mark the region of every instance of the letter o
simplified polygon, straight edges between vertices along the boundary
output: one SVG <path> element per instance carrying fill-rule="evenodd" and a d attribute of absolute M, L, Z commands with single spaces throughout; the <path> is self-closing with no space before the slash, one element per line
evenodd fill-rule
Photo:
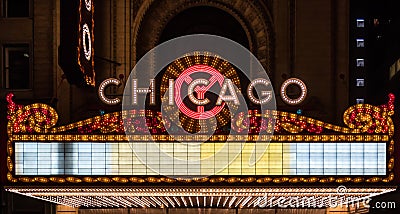
<path fill-rule="evenodd" d="M 307 93 L 307 88 L 304 82 L 299 79 L 295 78 L 291 78 L 282 83 L 280 92 L 282 100 L 287 104 L 290 105 L 295 105 L 299 104 L 305 100 Z M 301 94 L 298 98 L 294 99 L 289 98 L 286 93 L 286 90 L 289 85 L 292 85 L 290 84 L 294 84 L 299 86 L 301 90 Z"/>
<path fill-rule="evenodd" d="M 91 59 L 92 52 L 91 48 L 91 37 L 89 28 L 87 24 L 85 23 L 82 27 L 82 41 L 83 49 L 85 57 L 88 61 Z M 87 37 L 89 42 L 88 43 L 88 48 L 86 45 L 86 37 Z"/>

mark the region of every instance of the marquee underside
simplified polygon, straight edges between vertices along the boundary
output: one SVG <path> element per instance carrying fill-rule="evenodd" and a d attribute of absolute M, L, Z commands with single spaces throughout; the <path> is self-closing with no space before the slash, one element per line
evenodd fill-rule
<path fill-rule="evenodd" d="M 351 205 L 374 196 L 390 192 L 395 191 L 396 187 L 390 187 L 386 186 L 366 188 L 353 187 L 345 188 L 343 185 L 338 187 L 326 187 L 294 188 L 278 187 L 262 188 L 242 187 L 244 188 L 232 187 L 221 188 L 193 187 L 172 188 L 166 187 L 158 188 L 146 187 L 48 187 L 10 187 L 6 189 L 9 191 L 44 200 L 58 204 L 74 207 L 84 207 L 99 208 L 103 207 L 126 208 L 237 208 L 269 208 L 279 206 L 287 206 L 287 208 L 319 208 L 332 207 L 332 203 L 338 206 L 343 205 Z"/>

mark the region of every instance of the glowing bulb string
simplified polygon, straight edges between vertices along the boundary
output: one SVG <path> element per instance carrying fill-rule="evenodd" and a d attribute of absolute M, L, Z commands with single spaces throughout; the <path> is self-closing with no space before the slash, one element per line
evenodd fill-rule
<path fill-rule="evenodd" d="M 387 133 L 392 136 L 394 129 L 393 123 L 390 118 L 394 113 L 394 95 L 389 93 L 389 103 L 377 107 L 366 104 L 358 104 L 347 109 L 344 114 L 343 118 L 345 123 L 348 127 L 340 127 L 300 115 L 285 112 L 275 111 L 269 111 L 261 112 L 258 110 L 251 110 L 236 114 L 231 123 L 230 129 L 235 133 L 242 134 L 249 129 L 248 134 L 259 134 L 265 132 L 271 133 L 272 129 L 278 133 L 300 133 L 304 131 L 318 134 L 323 132 L 327 129 L 343 133 Z M 13 94 L 9 94 L 5 97 L 8 103 L 8 121 L 13 133 L 57 133 L 76 130 L 80 133 L 93 133 L 97 132 L 104 133 L 146 133 L 149 129 L 151 134 L 167 134 L 166 129 L 171 126 L 171 121 L 167 118 L 163 118 L 160 112 L 148 110 L 131 110 L 128 112 L 115 112 L 92 118 L 64 126 L 52 128 L 57 123 L 58 116 L 55 110 L 50 106 L 43 104 L 34 104 L 26 106 L 18 105 L 13 102 Z M 215 131 L 218 133 L 224 133 L 224 126 Z M 132 127 L 126 131 L 125 127 Z"/>

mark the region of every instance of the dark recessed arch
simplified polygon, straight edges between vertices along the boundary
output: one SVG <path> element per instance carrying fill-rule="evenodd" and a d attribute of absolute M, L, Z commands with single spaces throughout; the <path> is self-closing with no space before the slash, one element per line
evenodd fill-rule
<path fill-rule="evenodd" d="M 245 31 L 237 20 L 230 14 L 218 8 L 207 6 L 198 6 L 189 8 L 179 13 L 170 20 L 163 30 L 159 39 L 159 43 L 161 43 L 174 38 L 186 35 L 197 34 L 208 34 L 220 36 L 231 39 L 249 49 L 250 49 L 250 43 Z"/>
<path fill-rule="evenodd" d="M 201 1 L 185 0 L 176 0 L 172 1 L 166 0 L 144 0 L 135 13 L 132 28 L 132 61 L 135 63 L 142 56 L 162 41 L 161 37 L 168 24 L 177 16 L 186 10 L 197 7 L 210 7 L 221 10 L 233 17 L 238 22 L 239 22 L 247 37 L 249 48 L 253 54 L 257 57 L 271 78 L 272 72 L 274 65 L 274 34 L 271 14 L 266 6 L 257 1 L 249 0 L 205 0 Z M 207 29 L 203 28 L 203 32 Z"/>

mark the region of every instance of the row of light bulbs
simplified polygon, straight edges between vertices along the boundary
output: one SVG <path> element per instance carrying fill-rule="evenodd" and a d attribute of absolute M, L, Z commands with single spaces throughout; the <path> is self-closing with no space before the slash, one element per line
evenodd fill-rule
<path fill-rule="evenodd" d="M 199 187 L 187 188 L 143 188 L 119 187 L 112 188 L 110 187 L 101 187 L 97 188 L 93 187 L 76 188 L 56 187 L 39 188 L 19 187 L 7 187 L 7 191 L 43 196 L 56 194 L 81 195 L 96 195 L 100 194 L 104 196 L 121 195 L 129 195 L 144 196 L 148 194 L 177 196 L 178 195 L 191 195 L 195 194 L 207 196 L 210 196 L 214 194 L 224 194 L 228 195 L 235 194 L 243 195 L 266 194 L 264 193 L 273 194 L 291 194 L 295 193 L 302 194 L 310 193 L 314 194 L 327 193 L 333 193 L 337 192 L 337 187 L 323 187 L 318 188 L 314 187 L 304 188 L 286 188 L 282 187 L 266 188 L 234 188 L 230 187 L 224 188 L 203 188 Z M 351 187 L 347 188 L 347 193 L 373 193 L 394 190 L 396 189 L 386 185 L 385 187 L 365 188 Z"/>
<path fill-rule="evenodd" d="M 388 135 L 277 135 L 269 136 L 265 135 L 259 136 L 231 135 L 215 135 L 211 136 L 201 135 L 190 136 L 186 135 L 180 135 L 172 137 L 167 135 L 148 136 L 146 135 L 79 135 L 68 134 L 64 135 L 59 134 L 53 135 L 34 135 L 23 134 L 19 135 L 13 135 L 13 141 L 54 141 L 69 142 L 73 141 L 80 142 L 86 142 L 90 141 L 97 142 L 118 142 L 125 143 L 128 141 L 146 142 L 150 140 L 161 141 L 168 141 L 176 140 L 193 142 L 209 140 L 215 142 L 235 141 L 240 142 L 246 141 L 271 142 L 269 141 L 282 143 L 295 141 L 296 142 L 317 142 L 351 142 L 355 141 L 360 142 L 385 142 L 389 140 Z"/>
<path fill-rule="evenodd" d="M 284 198 L 287 202 L 282 205 L 289 205 L 289 199 L 293 197 L 299 200 L 304 199 L 309 203 L 298 203 L 304 207 L 329 207 L 329 202 L 327 196 L 333 196 L 331 195 L 289 195 L 283 196 L 265 195 L 268 197 L 262 196 L 203 196 L 182 196 L 178 197 L 174 196 L 153 196 L 137 197 L 127 196 L 123 197 L 119 196 L 90 196 L 86 197 L 82 196 L 33 196 L 29 196 L 55 203 L 73 207 L 106 207 L 129 208 L 164 208 L 168 207 L 172 208 L 179 207 L 212 207 L 235 208 L 247 208 L 256 207 L 266 203 L 271 207 L 280 203 Z M 349 202 L 346 196 L 339 196 L 334 198 L 338 203 Z M 369 197 L 368 193 L 360 195 L 348 197 L 352 200 L 356 200 L 362 198 Z"/>

